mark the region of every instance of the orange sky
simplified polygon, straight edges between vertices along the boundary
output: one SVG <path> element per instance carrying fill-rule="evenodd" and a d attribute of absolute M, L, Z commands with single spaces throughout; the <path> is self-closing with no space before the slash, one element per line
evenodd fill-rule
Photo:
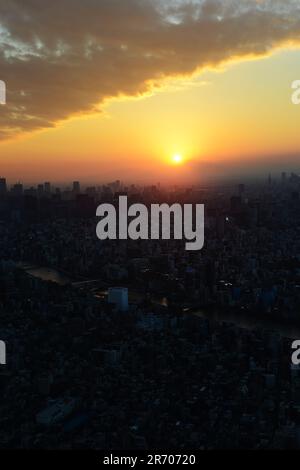
<path fill-rule="evenodd" d="M 140 67 L 136 57 L 132 58 L 124 43 L 125 63 L 120 65 L 125 71 L 124 87 L 120 76 L 113 85 L 104 81 L 100 65 L 88 71 L 94 75 L 79 80 L 77 68 L 65 84 L 71 89 L 56 91 L 63 81 L 59 54 L 58 65 L 49 67 L 50 56 L 45 64 L 51 73 L 51 84 L 48 94 L 42 86 L 43 65 L 30 56 L 30 60 L 41 77 L 36 79 L 32 70 L 32 83 L 29 87 L 30 70 L 21 90 L 21 80 L 12 80 L 10 89 L 11 67 L 17 74 L 19 57 L 11 63 L 5 63 L 4 76 L 8 90 L 8 105 L 0 108 L 0 123 L 3 136 L 0 145 L 0 173 L 12 181 L 19 179 L 27 183 L 41 181 L 66 182 L 78 179 L 84 182 L 98 182 L 116 179 L 135 181 L 200 181 L 208 177 L 258 171 L 297 167 L 300 148 L 298 124 L 300 116 L 300 108 L 291 103 L 291 82 L 298 78 L 300 51 L 295 45 L 286 44 L 283 37 L 283 44 L 275 45 L 266 55 L 260 50 L 251 52 L 246 44 L 240 43 L 246 53 L 238 56 L 227 54 L 226 49 L 219 51 L 220 57 L 196 71 L 193 57 L 189 58 L 190 64 L 179 66 L 169 63 L 165 78 L 158 76 L 153 64 L 136 77 L 134 68 L 130 74 L 126 67 Z M 151 45 L 149 54 L 162 47 L 167 39 L 161 34 L 160 42 Z M 152 21 L 151 10 L 145 11 L 144 28 L 148 28 Z M 181 51 L 177 41 L 178 59 L 187 55 L 187 50 Z M 174 164 L 172 157 L 178 153 L 183 162 Z M 73 37 L 65 39 L 75 44 L 78 38 Z M 41 38 L 44 48 L 49 37 Z M 119 28 L 116 33 L 111 33 L 110 40 L 119 34 Z M 99 78 L 99 95 L 97 100 L 97 78 Z M 209 15 L 211 28 L 216 27 Z M 136 6 L 135 2 L 127 1 L 128 5 Z M 129 37 L 127 44 L 137 39 Z M 48 37 L 53 33 L 51 24 Z M 208 44 L 212 43 L 207 32 Z M 258 21 L 257 31 L 261 27 Z M 179 25 L 182 31 L 184 23 Z M 151 82 L 147 81 L 147 73 Z"/>

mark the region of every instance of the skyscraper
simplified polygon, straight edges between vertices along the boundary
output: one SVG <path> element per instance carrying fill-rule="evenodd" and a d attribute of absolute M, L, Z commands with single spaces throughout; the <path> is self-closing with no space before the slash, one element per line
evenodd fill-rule
<path fill-rule="evenodd" d="M 73 193 L 78 194 L 80 193 L 80 182 L 78 181 L 74 181 L 73 184 L 73 189 L 72 187 Z"/>
<path fill-rule="evenodd" d="M 51 183 L 49 182 L 45 182 L 44 185 L 44 189 L 46 194 L 50 194 L 51 192 Z"/>
<path fill-rule="evenodd" d="M 114 287 L 108 289 L 108 302 L 114 304 L 119 311 L 127 311 L 128 309 L 128 288 Z"/>
<path fill-rule="evenodd" d="M 18 182 L 20 183 L 16 183 L 13 187 L 11 191 L 13 195 L 18 197 L 22 196 L 23 192 L 23 187 L 22 183 Z"/>
<path fill-rule="evenodd" d="M 7 192 L 7 188 L 6 179 L 4 178 L 0 178 L 0 195 L 5 195 Z"/>

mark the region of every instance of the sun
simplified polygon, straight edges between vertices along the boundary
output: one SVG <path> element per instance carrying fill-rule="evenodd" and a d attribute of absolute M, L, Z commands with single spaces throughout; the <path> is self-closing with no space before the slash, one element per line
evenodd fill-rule
<path fill-rule="evenodd" d="M 177 165 L 182 163 L 183 162 L 183 158 L 182 155 L 178 154 L 174 154 L 172 157 L 172 161 L 174 164 L 178 164 Z"/>

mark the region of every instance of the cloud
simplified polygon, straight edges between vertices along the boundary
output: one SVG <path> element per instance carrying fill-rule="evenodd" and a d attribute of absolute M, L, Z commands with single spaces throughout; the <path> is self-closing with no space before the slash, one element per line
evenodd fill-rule
<path fill-rule="evenodd" d="M 0 110 L 0 139 L 8 138 L 20 133 L 55 126 L 58 122 L 74 115 L 99 111 L 105 100 L 123 95 L 136 96 L 150 90 L 154 83 L 158 84 L 166 78 L 188 76 L 209 66 L 215 67 L 229 60 L 239 60 L 250 56 L 268 54 L 275 48 L 300 41 L 300 11 L 299 2 L 294 0 L 239 0 L 190 0 L 68 0 L 50 2 L 46 0 L 0 0 L 0 78 L 7 83 L 7 105 Z"/>

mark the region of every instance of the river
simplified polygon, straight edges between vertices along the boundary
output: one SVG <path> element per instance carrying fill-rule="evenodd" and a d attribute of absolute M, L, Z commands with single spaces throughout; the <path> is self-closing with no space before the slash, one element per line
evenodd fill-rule
<path fill-rule="evenodd" d="M 183 313 L 204 317 L 219 323 L 225 322 L 232 323 L 242 328 L 249 329 L 261 328 L 261 329 L 274 331 L 287 338 L 294 339 L 300 338 L 300 327 L 291 323 L 277 321 L 261 317 L 262 318 L 253 317 L 248 313 L 243 314 L 235 312 L 207 311 L 199 309 L 200 310 L 191 310 L 183 311 Z M 63 272 L 47 267 L 40 267 L 27 263 L 17 263 L 17 265 L 29 274 L 45 281 L 51 281 L 63 286 L 72 283 L 76 283 L 78 280 L 73 279 Z M 130 289 L 129 289 L 129 302 L 136 302 L 144 296 Z M 168 302 L 166 297 L 152 297 L 152 303 L 167 306 Z M 105 297 L 107 294 L 107 290 L 99 290 L 97 293 L 98 297 Z"/>

